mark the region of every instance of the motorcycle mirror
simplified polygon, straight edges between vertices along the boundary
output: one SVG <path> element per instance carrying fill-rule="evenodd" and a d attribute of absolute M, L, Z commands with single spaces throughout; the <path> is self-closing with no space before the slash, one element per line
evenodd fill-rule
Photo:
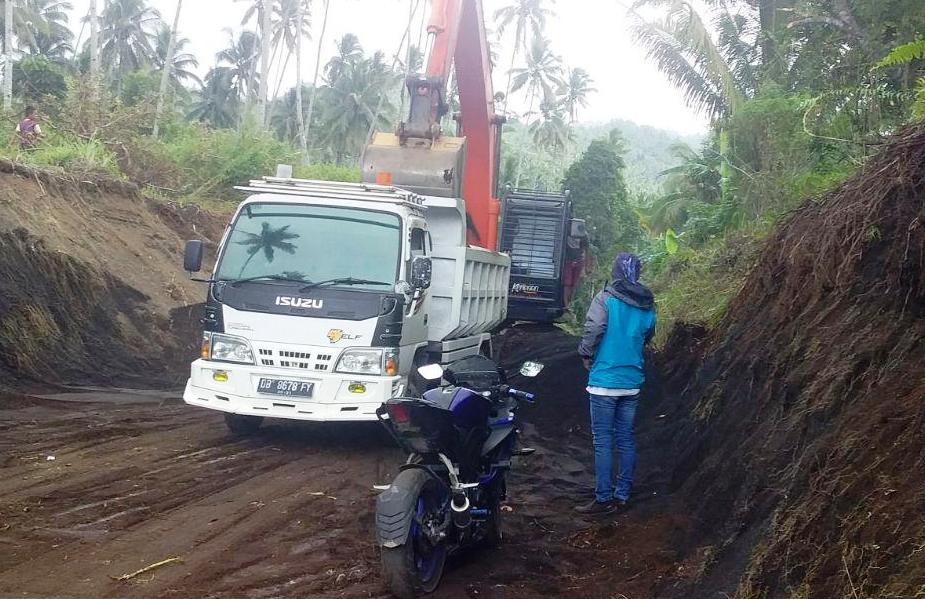
<path fill-rule="evenodd" d="M 422 378 L 429 381 L 438 380 L 442 378 L 444 371 L 443 367 L 438 364 L 430 364 L 420 367 L 417 371 Z"/>
<path fill-rule="evenodd" d="M 522 365 L 520 370 L 520 374 L 525 377 L 533 378 L 539 375 L 541 371 L 545 368 L 544 364 L 536 362 L 528 361 Z"/>

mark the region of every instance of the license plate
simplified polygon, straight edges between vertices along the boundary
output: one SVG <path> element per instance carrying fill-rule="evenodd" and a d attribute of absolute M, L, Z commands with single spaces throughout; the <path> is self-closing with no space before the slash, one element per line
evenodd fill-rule
<path fill-rule="evenodd" d="M 260 378 L 257 391 L 260 393 L 288 397 L 303 397 L 307 398 L 312 396 L 314 383 L 301 381 L 264 378 Z"/>

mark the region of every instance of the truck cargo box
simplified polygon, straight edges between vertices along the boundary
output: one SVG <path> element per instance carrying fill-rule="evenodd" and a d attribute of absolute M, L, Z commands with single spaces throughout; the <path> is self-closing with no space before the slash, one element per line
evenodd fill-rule
<path fill-rule="evenodd" d="M 429 331 L 429 341 L 445 341 L 490 332 L 506 320 L 511 260 L 508 255 L 480 248 L 465 246 L 466 216 L 462 201 L 454 198 L 425 197 L 424 203 L 433 243 L 432 259 L 433 265 L 432 287 L 427 291 L 431 296 Z"/>

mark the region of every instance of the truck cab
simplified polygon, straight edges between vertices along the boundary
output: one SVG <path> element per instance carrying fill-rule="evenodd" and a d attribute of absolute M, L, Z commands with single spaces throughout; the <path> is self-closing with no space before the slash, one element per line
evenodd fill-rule
<path fill-rule="evenodd" d="M 201 353 L 193 364 L 184 395 L 187 404 L 226 412 L 234 423 L 257 423 L 264 417 L 322 421 L 376 420 L 375 411 L 384 401 L 407 392 L 411 367 L 427 360 L 445 361 L 479 353 L 490 340 L 490 331 L 506 319 L 508 257 L 465 245 L 465 212 L 460 199 L 429 198 L 389 186 L 320 182 L 273 176 L 238 188 L 250 194 L 237 210 L 221 242 L 214 271 L 208 282 Z M 202 243 L 188 243 L 185 268 L 192 272 L 201 268 Z"/>

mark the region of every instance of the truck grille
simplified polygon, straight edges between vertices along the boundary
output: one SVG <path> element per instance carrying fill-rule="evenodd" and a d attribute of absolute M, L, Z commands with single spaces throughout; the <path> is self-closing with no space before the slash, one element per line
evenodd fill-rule
<path fill-rule="evenodd" d="M 293 351 L 289 349 L 264 347 L 258 349 L 258 358 L 261 365 L 265 366 L 324 372 L 332 370 L 334 356 L 331 352 Z"/>

